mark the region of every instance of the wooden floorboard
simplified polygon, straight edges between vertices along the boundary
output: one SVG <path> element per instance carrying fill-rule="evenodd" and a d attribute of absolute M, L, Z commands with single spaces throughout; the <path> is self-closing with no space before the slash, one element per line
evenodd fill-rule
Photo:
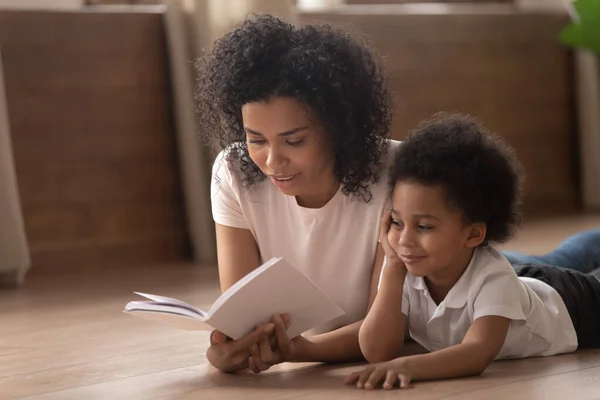
<path fill-rule="evenodd" d="M 135 298 L 134 290 L 153 292 L 180 298 L 202 307 L 209 306 L 219 293 L 216 268 L 185 265 L 162 265 L 103 270 L 84 268 L 79 271 L 31 271 L 24 286 L 18 289 L 0 291 L 0 399 L 64 400 L 73 399 L 218 399 L 332 399 L 340 396 L 346 399 L 507 399 L 600 399 L 600 351 L 588 350 L 560 356 L 493 363 L 481 377 L 417 383 L 409 390 L 367 392 L 343 385 L 343 378 L 358 365 L 281 364 L 258 376 L 248 373 L 229 375 L 218 372 L 208 365 L 205 355 L 208 344 L 208 333 L 178 331 L 123 314 L 122 309 L 126 302 Z M 541 253 L 551 249 L 567 236 L 580 230 L 600 226 L 600 214 L 548 219 L 526 223 L 516 240 L 506 244 L 506 248 Z"/>

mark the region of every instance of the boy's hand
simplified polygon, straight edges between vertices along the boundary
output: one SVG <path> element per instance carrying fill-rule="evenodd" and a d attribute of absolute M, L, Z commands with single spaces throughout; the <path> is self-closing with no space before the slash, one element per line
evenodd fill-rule
<path fill-rule="evenodd" d="M 380 229 L 379 238 L 386 257 L 386 265 L 394 265 L 403 269 L 406 269 L 406 267 L 402 261 L 398 256 L 396 252 L 392 247 L 388 239 L 388 233 L 390 229 L 391 221 L 391 208 L 384 213 L 380 223 Z"/>
<path fill-rule="evenodd" d="M 408 388 L 413 376 L 409 364 L 402 357 L 388 362 L 370 365 L 361 371 L 353 373 L 345 379 L 346 384 L 355 384 L 358 389 L 374 389 L 379 388 L 379 384 L 383 382 L 382 388 L 387 389 L 391 389 L 398 385 L 401 388 Z"/>

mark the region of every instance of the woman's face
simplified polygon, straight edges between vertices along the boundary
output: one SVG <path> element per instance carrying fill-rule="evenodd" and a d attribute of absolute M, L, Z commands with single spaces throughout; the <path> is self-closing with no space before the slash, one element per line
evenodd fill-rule
<path fill-rule="evenodd" d="M 283 194 L 295 196 L 299 205 L 312 208 L 321 208 L 333 197 L 339 186 L 334 177 L 334 159 L 331 142 L 322 124 L 316 114 L 293 98 L 285 97 L 272 97 L 265 101 L 247 103 L 241 109 L 249 154 L 252 160 Z"/>

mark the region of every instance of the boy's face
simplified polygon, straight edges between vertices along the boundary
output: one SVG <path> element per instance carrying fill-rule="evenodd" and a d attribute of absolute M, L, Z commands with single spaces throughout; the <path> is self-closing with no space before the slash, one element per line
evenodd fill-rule
<path fill-rule="evenodd" d="M 435 275 L 441 277 L 447 274 L 464 270 L 470 259 L 472 248 L 480 244 L 485 236 L 485 227 L 481 224 L 467 224 L 462 212 L 449 206 L 444 196 L 444 191 L 441 186 L 399 181 L 395 185 L 392 202 L 392 219 L 388 236 L 390 244 L 412 274 L 416 276 Z"/>

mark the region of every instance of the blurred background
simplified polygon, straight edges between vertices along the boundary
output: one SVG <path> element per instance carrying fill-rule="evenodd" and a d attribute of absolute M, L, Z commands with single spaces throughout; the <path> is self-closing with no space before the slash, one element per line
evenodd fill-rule
<path fill-rule="evenodd" d="M 29 269 L 43 271 L 189 262 L 208 267 L 217 264 L 209 197 L 210 167 L 214 154 L 199 143 L 193 113 L 194 59 L 219 36 L 252 12 L 272 12 L 296 23 L 327 22 L 342 26 L 369 41 L 384 61 L 396 98 L 392 137 L 400 139 L 421 120 L 440 110 L 471 113 L 507 140 L 516 150 L 526 170 L 524 203 L 525 219 L 564 215 L 585 216 L 600 210 L 600 74 L 597 51 L 582 41 L 578 29 L 588 21 L 569 0 L 429 0 L 168 0 L 164 1 L 72 0 L 0 0 L 0 285 L 17 286 L 25 280 Z"/>

